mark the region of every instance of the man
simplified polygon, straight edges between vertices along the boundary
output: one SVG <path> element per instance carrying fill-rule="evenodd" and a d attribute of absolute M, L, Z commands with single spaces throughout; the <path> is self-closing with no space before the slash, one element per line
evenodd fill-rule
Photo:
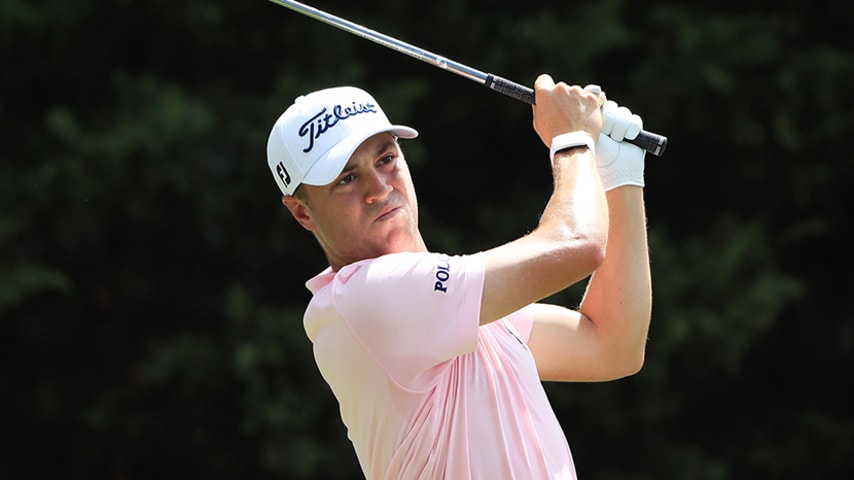
<path fill-rule="evenodd" d="M 415 138 L 415 129 L 390 123 L 376 101 L 364 91 L 350 87 L 321 90 L 298 99 L 276 122 L 268 141 L 268 163 L 291 215 L 317 238 L 331 266 L 306 284 L 314 294 L 303 319 L 320 371 L 339 402 L 341 415 L 367 479 L 571 479 L 577 477 L 568 444 L 543 390 L 541 380 L 602 381 L 634 374 L 641 368 L 650 315 L 651 293 L 642 191 L 644 152 L 622 141 L 639 133 L 642 119 L 607 100 L 597 89 L 557 84 L 546 74 L 535 81 L 534 128 L 551 152 L 555 188 L 535 231 L 517 240 L 477 254 L 456 256 L 429 252 L 418 229 L 418 207 L 412 179 L 397 139 Z M 578 311 L 536 302 L 589 276 L 590 281 Z"/>

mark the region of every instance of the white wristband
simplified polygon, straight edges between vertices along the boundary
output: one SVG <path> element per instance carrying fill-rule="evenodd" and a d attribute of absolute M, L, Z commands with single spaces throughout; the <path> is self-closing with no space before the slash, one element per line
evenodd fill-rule
<path fill-rule="evenodd" d="M 595 144 L 593 139 L 588 133 L 580 131 L 576 131 L 555 136 L 552 140 L 550 151 L 550 158 L 553 165 L 555 154 L 559 151 L 576 147 L 587 147 L 595 157 Z"/>

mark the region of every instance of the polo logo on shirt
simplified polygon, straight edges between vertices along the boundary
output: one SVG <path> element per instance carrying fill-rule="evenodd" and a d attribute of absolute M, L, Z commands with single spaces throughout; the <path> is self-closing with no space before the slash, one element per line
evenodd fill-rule
<path fill-rule="evenodd" d="M 447 294 L 448 288 L 448 283 L 450 279 L 450 258 L 446 256 L 440 256 L 435 272 L 435 276 L 434 291 L 440 291 Z"/>

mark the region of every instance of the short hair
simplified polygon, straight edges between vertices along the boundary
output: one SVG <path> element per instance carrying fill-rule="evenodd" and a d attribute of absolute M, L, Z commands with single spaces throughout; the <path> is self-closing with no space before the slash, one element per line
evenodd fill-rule
<path fill-rule="evenodd" d="M 308 197 L 307 190 L 303 188 L 303 184 L 299 184 L 293 193 L 293 196 L 301 201 L 306 204 L 310 206 L 310 202 Z"/>

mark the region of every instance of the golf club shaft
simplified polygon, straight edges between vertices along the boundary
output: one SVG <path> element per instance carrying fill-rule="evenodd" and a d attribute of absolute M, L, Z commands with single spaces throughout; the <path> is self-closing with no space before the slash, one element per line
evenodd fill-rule
<path fill-rule="evenodd" d="M 292 0 L 269 0 L 273 2 L 314 19 L 363 38 L 388 48 L 477 82 L 493 90 L 531 105 L 535 104 L 535 95 L 533 89 L 527 87 L 495 75 L 486 73 L 457 62 L 453 61 L 384 34 L 375 31 L 302 3 Z M 625 141 L 633 144 L 659 157 L 664 153 L 667 143 L 667 137 L 643 130 L 635 139 Z"/>

